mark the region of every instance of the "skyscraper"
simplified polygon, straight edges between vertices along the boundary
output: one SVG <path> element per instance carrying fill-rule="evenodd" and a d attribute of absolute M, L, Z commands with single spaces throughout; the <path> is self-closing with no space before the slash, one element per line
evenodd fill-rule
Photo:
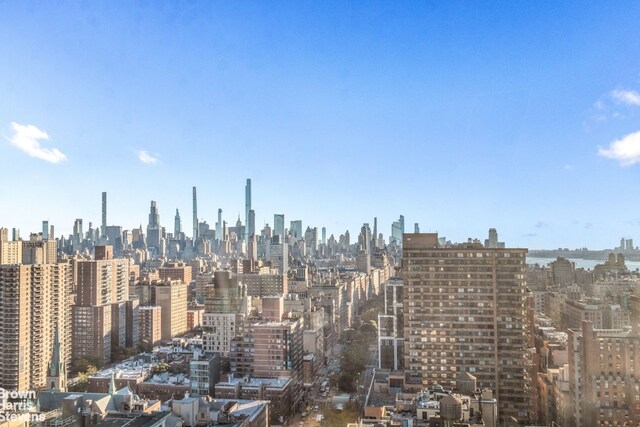
<path fill-rule="evenodd" d="M 274 214 L 274 228 L 273 232 L 275 236 L 280 236 L 284 237 L 284 227 L 285 215 L 283 214 Z"/>
<path fill-rule="evenodd" d="M 46 220 L 45 219 L 42 223 L 42 239 L 44 240 L 48 240 L 49 238 L 49 222 Z"/>
<path fill-rule="evenodd" d="M 252 208 L 249 212 L 249 214 L 247 226 L 247 238 L 248 240 L 252 237 L 251 236 L 255 235 L 255 212 Z"/>
<path fill-rule="evenodd" d="M 178 239 L 182 231 L 182 224 L 180 214 L 178 209 L 176 209 L 176 212 L 174 220 L 174 238 Z"/>
<path fill-rule="evenodd" d="M 156 248 L 158 251 L 160 248 L 161 234 L 161 230 L 159 220 L 159 215 L 156 203 L 155 201 L 151 201 L 149 217 L 149 220 L 147 228 L 147 246 L 151 248 Z"/>
<path fill-rule="evenodd" d="M 102 192 L 102 215 L 101 234 L 100 236 L 103 240 L 106 236 L 107 218 L 107 194 L 106 192 Z"/>
<path fill-rule="evenodd" d="M 569 399 L 568 406 L 572 409 L 572 413 L 564 425 L 571 426 L 611 426 L 638 425 L 638 407 L 640 383 L 637 373 L 640 369 L 640 360 L 635 356 L 640 346 L 640 298 L 634 295 L 630 297 L 631 329 L 597 329 L 590 320 L 583 320 L 580 328 L 568 330 L 569 377 Z"/>
<path fill-rule="evenodd" d="M 219 270 L 215 271 L 212 283 L 205 285 L 205 311 L 203 319 L 203 347 L 205 351 L 221 353 L 225 357 L 229 356 L 230 342 L 234 337 L 243 335 L 243 320 L 250 310 L 250 301 L 247 297 L 245 288 L 231 272 Z"/>
<path fill-rule="evenodd" d="M 390 244 L 398 245 L 398 246 L 402 244 L 403 234 L 403 226 L 402 222 L 400 220 L 392 222 L 392 226 L 391 229 Z"/>
<path fill-rule="evenodd" d="M 197 205 L 197 191 L 195 185 L 193 188 L 193 241 L 194 245 L 195 245 L 198 238 L 198 226 Z"/>
<path fill-rule="evenodd" d="M 167 281 L 157 284 L 156 289 L 155 301 L 157 306 L 161 307 L 161 338 L 164 340 L 170 340 L 176 336 L 187 332 L 188 284 L 179 281 Z"/>
<path fill-rule="evenodd" d="M 446 247 L 439 247 L 437 234 L 405 234 L 403 243 L 404 331 L 404 345 L 405 369 L 409 375 L 421 380 L 423 385 L 437 383 L 446 386 L 455 386 L 456 375 L 461 372 L 469 372 L 477 378 L 479 387 L 493 390 L 499 403 L 499 412 L 502 419 L 513 417 L 520 422 L 528 422 L 531 408 L 530 380 L 527 373 L 529 362 L 527 331 L 527 291 L 525 283 L 526 249 L 495 249 L 483 247 L 480 243 L 467 243 Z"/>
<path fill-rule="evenodd" d="M 0 265 L 5 264 L 18 264 L 22 262 L 22 246 L 23 242 L 20 240 L 8 240 L 8 229 L 4 228 L 0 228 Z"/>
<path fill-rule="evenodd" d="M 223 240 L 222 231 L 222 212 L 223 212 L 221 208 L 219 208 L 218 211 L 217 216 L 216 229 L 215 231 L 216 235 L 216 239 L 221 240 Z"/>
<path fill-rule="evenodd" d="M 490 230 L 489 228 L 488 239 L 489 247 L 492 248 L 497 248 L 498 246 L 498 236 L 497 231 L 495 228 L 491 228 Z"/>
<path fill-rule="evenodd" d="M 81 245 L 84 239 L 82 219 L 76 219 L 74 223 L 73 232 L 73 240 L 72 242 L 74 251 L 78 251 L 81 249 Z"/>
<path fill-rule="evenodd" d="M 73 353 L 74 357 L 95 356 L 100 358 L 105 364 L 111 360 L 111 345 L 125 342 L 127 329 L 134 327 L 126 324 L 126 311 L 119 308 L 129 300 L 129 261 L 125 259 L 113 259 L 113 250 L 111 246 L 95 246 L 95 260 L 76 260 L 77 280 L 77 289 L 76 304 L 73 308 Z"/>
<path fill-rule="evenodd" d="M 374 243 L 374 247 L 375 247 L 379 246 L 377 244 L 378 233 L 377 228 L 377 217 L 374 217 L 373 234 Z"/>
<path fill-rule="evenodd" d="M 151 201 L 150 206 L 150 211 L 149 215 L 148 226 L 151 227 L 159 228 L 160 225 L 159 220 L 159 214 L 157 209 L 157 205 L 155 201 Z"/>
<path fill-rule="evenodd" d="M 52 350 L 54 346 L 56 329 L 59 329 L 61 336 L 61 363 L 70 362 L 70 313 L 69 296 L 71 292 L 72 269 L 69 263 L 58 263 L 0 265 L 0 325 L 0 341 L 4 347 L 0 355 L 0 387 L 10 390 L 36 390 L 45 387 Z"/>
<path fill-rule="evenodd" d="M 302 222 L 301 220 L 295 220 L 290 222 L 290 226 L 289 233 L 298 240 L 303 239 Z"/>
<path fill-rule="evenodd" d="M 245 236 L 242 236 L 244 241 L 251 236 L 251 232 L 248 227 L 249 221 L 249 217 L 251 209 L 251 179 L 247 179 L 245 187 L 245 227 L 246 233 L 245 231 Z"/>

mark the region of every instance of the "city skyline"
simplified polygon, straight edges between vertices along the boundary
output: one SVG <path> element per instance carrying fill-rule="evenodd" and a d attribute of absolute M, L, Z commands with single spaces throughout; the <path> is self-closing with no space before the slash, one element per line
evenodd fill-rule
<path fill-rule="evenodd" d="M 483 235 L 494 226 L 508 245 L 535 249 L 565 247 L 610 248 L 622 237 L 639 238 L 640 216 L 630 191 L 638 182 L 640 95 L 640 48 L 634 44 L 640 6 L 626 3 L 507 5 L 432 4 L 412 3 L 375 5 L 247 2 L 241 5 L 196 3 L 188 7 L 166 3 L 146 6 L 101 4 L 63 5 L 8 2 L 0 4 L 0 38 L 11 41 L 0 46 L 0 72 L 4 102 L 0 106 L 0 180 L 14 184 L 0 192 L 0 219 L 1 225 L 36 232 L 44 219 L 67 235 L 76 217 L 100 226 L 99 191 L 109 192 L 109 222 L 130 227 L 144 222 L 149 201 L 156 200 L 166 226 L 177 207 L 188 222 L 191 209 L 190 185 L 200 188 L 199 215 L 213 225 L 217 208 L 222 207 L 227 221 L 247 218 L 243 189 L 245 177 L 253 178 L 251 207 L 256 211 L 256 229 L 278 213 L 342 234 L 348 228 L 353 234 L 376 216 L 386 237 L 400 213 L 424 232 L 438 232 L 457 242 Z"/>
<path fill-rule="evenodd" d="M 75 216 L 73 221 L 68 224 L 64 222 L 58 224 L 46 217 L 40 221 L 40 225 L 35 224 L 31 227 L 22 227 L 11 224 L 0 224 L 0 226 L 9 229 L 18 229 L 21 239 L 28 239 L 30 233 L 35 233 L 44 229 L 44 225 L 54 227 L 55 235 L 51 238 L 70 237 L 74 235 L 75 220 L 82 220 L 85 233 L 89 228 L 89 223 L 102 234 L 102 222 L 98 222 L 94 217 Z M 149 224 L 149 203 L 152 204 L 153 209 L 157 209 L 160 227 L 166 229 L 166 233 L 172 233 L 175 227 L 175 217 L 171 216 L 171 212 L 177 212 L 183 207 L 170 208 L 174 210 L 162 216 L 163 209 L 155 198 L 145 202 L 146 213 L 140 215 L 141 221 L 130 223 L 107 223 L 106 226 L 121 226 L 123 230 L 132 230 L 141 226 L 144 230 Z M 327 236 L 333 235 L 336 239 L 346 231 L 356 237 L 363 224 L 372 224 L 376 220 L 384 226 L 377 230 L 382 234 L 385 242 L 389 243 L 392 233 L 393 222 L 397 222 L 397 217 L 405 215 L 399 213 L 395 219 L 391 219 L 387 225 L 376 216 L 363 220 L 361 224 L 353 229 L 331 229 L 327 230 Z M 274 230 L 276 216 L 285 216 L 284 229 L 289 233 L 289 221 L 301 221 L 304 231 L 307 226 L 326 229 L 325 222 L 318 224 L 308 222 L 303 218 L 291 218 L 286 214 L 278 214 L 265 215 L 263 222 L 257 223 L 255 232 L 258 236 L 266 225 Z M 477 239 L 481 241 L 485 240 L 487 229 L 490 234 L 496 227 L 485 229 L 478 229 L 476 233 L 465 237 L 459 236 L 455 229 L 449 234 L 445 231 L 440 234 L 448 240 L 454 243 L 462 243 L 470 239 Z M 215 208 L 216 216 L 198 216 L 198 223 L 207 223 L 212 229 L 216 229 L 219 211 L 225 212 L 225 208 Z M 591 250 L 615 250 L 620 238 L 612 237 L 610 246 L 598 247 L 587 247 Z M 243 220 L 240 210 L 235 217 L 222 216 L 222 220 L 229 226 L 233 226 L 238 219 Z M 581 249 L 587 245 L 572 247 L 566 245 L 555 247 L 531 247 L 526 249 L 536 250 L 541 249 L 552 250 L 560 248 Z M 104 205 L 100 204 L 99 212 L 104 221 L 105 215 L 120 217 L 120 215 L 114 215 L 110 210 L 104 211 Z M 425 232 L 434 232 L 438 233 L 438 229 L 416 222 L 421 228 L 429 229 Z M 195 185 L 192 189 L 192 196 L 190 202 L 193 208 L 195 199 L 193 195 L 197 187 Z M 626 240 L 630 237 L 632 242 L 634 235 L 627 234 L 621 237 Z M 108 192 L 98 192 L 102 197 L 103 202 Z M 405 228 L 405 233 L 410 233 L 415 226 L 411 225 L 411 230 Z M 195 228 L 187 237 L 192 238 Z M 514 248 L 526 246 L 509 245 Z M 97 209 L 88 209 L 93 213 Z M 410 219 L 407 224 L 414 224 Z M 499 235 L 503 240 L 503 234 Z M 50 235 L 47 230 L 46 236 Z M 242 221 L 243 226 L 247 225 Z"/>

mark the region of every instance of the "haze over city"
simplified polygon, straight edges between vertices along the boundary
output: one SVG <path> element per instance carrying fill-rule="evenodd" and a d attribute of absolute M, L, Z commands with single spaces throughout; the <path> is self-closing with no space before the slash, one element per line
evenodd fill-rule
<path fill-rule="evenodd" d="M 145 223 L 150 199 L 157 201 L 162 220 L 169 224 L 176 208 L 189 213 L 191 185 L 199 187 L 201 218 L 213 224 L 218 207 L 224 209 L 226 221 L 234 222 L 243 208 L 243 179 L 252 177 L 257 224 L 271 223 L 276 212 L 320 226 L 337 236 L 348 228 L 355 236 L 361 224 L 378 216 L 381 231 L 388 236 L 391 222 L 403 213 L 409 225 L 419 221 L 422 231 L 436 231 L 455 241 L 484 236 L 488 227 L 496 227 L 510 246 L 537 248 L 569 247 L 612 248 L 621 236 L 639 238 L 640 214 L 632 190 L 637 185 L 640 138 L 640 46 L 637 42 L 640 5 L 628 2 L 559 2 L 471 4 L 463 2 L 334 2 L 150 3 L 144 4 L 3 2 L 0 6 L 0 137 L 0 180 L 5 183 L 0 200 L 0 224 L 34 231 L 44 218 L 68 235 L 76 217 L 99 223 L 101 190 L 110 193 L 110 223 L 131 227 Z"/>

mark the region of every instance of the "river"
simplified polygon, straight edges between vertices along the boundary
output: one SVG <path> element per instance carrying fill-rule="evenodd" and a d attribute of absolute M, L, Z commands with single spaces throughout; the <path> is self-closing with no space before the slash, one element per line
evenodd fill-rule
<path fill-rule="evenodd" d="M 566 258 L 575 263 L 576 268 L 583 268 L 592 270 L 598 264 L 603 264 L 605 260 L 591 260 L 575 258 Z M 527 257 L 527 264 L 532 265 L 537 264 L 542 265 L 546 265 L 555 260 L 555 258 L 545 258 Z M 625 261 L 626 266 L 631 271 L 640 269 L 640 261 Z"/>

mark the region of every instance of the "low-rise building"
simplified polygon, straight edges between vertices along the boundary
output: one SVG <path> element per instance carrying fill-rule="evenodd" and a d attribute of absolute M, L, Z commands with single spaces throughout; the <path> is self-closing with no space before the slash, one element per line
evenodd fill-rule
<path fill-rule="evenodd" d="M 182 419 L 185 427 L 208 426 L 243 427 L 267 427 L 269 418 L 269 402 L 264 400 L 217 399 L 187 397 L 179 400 L 172 400 L 171 405 L 172 413 Z"/>

